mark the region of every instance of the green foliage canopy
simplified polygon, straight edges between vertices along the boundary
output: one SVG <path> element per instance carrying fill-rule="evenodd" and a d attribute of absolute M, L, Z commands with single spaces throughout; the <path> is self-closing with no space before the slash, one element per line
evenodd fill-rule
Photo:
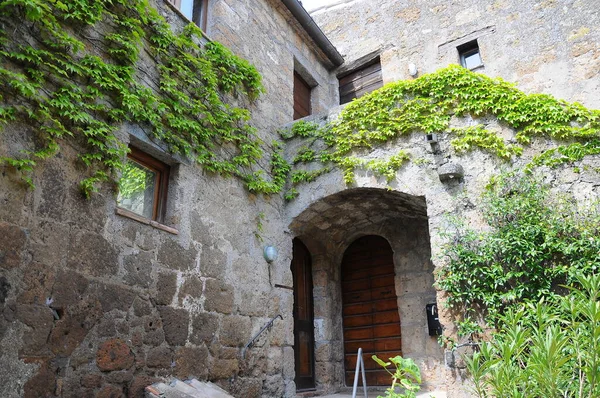
<path fill-rule="evenodd" d="M 190 24 L 178 35 L 146 0 L 1 0 L 0 8 L 0 124 L 15 122 L 32 127 L 36 137 L 35 145 L 19 153 L 1 157 L 0 162 L 16 167 L 28 182 L 32 183 L 30 173 L 38 160 L 58 153 L 65 137 L 75 139 L 83 149 L 78 158 L 89 168 L 89 174 L 80 184 L 86 196 L 96 189 L 99 182 L 109 179 L 111 173 L 123 167 L 123 160 L 127 149 L 115 134 L 125 121 L 142 126 L 150 138 L 166 144 L 170 151 L 193 159 L 207 170 L 226 176 L 235 175 L 247 181 L 252 190 L 268 193 L 279 192 L 283 185 L 280 180 L 268 181 L 252 170 L 263 154 L 261 142 L 248 122 L 250 115 L 248 109 L 229 105 L 231 96 L 244 97 L 252 101 L 262 92 L 261 78 L 255 68 L 215 41 L 201 45 L 203 33 L 196 25 Z M 281 164 L 276 158 L 271 164 L 275 177 L 287 172 L 277 169 Z"/>
<path fill-rule="evenodd" d="M 560 285 L 573 283 L 579 275 L 597 273 L 600 268 L 600 209 L 597 204 L 584 208 L 579 208 L 575 201 L 566 194 L 562 197 L 555 194 L 550 195 L 549 189 L 534 176 L 512 173 L 501 175 L 493 179 L 484 196 L 483 216 L 490 227 L 488 232 L 476 232 L 457 223 L 445 252 L 448 257 L 448 265 L 439 270 L 437 285 L 449 294 L 448 304 L 463 313 L 467 322 L 463 323 L 463 334 L 471 333 L 476 312 L 483 310 L 492 325 L 507 308 L 517 303 L 544 299 L 550 301 L 562 293 Z"/>
<path fill-rule="evenodd" d="M 315 162 L 332 163 L 343 170 L 346 183 L 352 183 L 354 179 L 354 169 L 370 164 L 368 159 L 359 159 L 354 153 L 368 151 L 414 132 L 431 133 L 447 132 L 454 137 L 450 143 L 458 154 L 477 149 L 488 152 L 506 161 L 521 155 L 524 148 L 531 143 L 534 137 L 543 137 L 562 143 L 555 148 L 541 153 L 528 166 L 529 170 L 541 165 L 555 166 L 580 160 L 585 156 L 600 153 L 600 111 L 588 109 L 578 103 L 569 103 L 544 94 L 525 94 L 513 85 L 499 78 L 491 78 L 468 70 L 457 65 L 452 65 L 413 80 L 399 81 L 387 84 L 382 88 L 353 101 L 344 108 L 337 120 L 321 125 L 317 123 L 300 121 L 281 134 L 284 139 L 298 137 L 307 141 L 294 160 L 296 164 Z M 449 128 L 452 116 L 463 117 L 468 115 L 474 117 L 494 116 L 502 124 L 513 129 L 516 133 L 514 142 L 507 142 L 495 131 L 486 128 L 483 124 L 458 128 Z M 376 173 L 391 179 L 404 162 L 409 160 L 408 153 L 379 161 L 388 163 L 371 167 Z M 323 143 L 325 148 L 315 152 L 312 147 L 316 143 Z"/>
<path fill-rule="evenodd" d="M 533 398 L 564 397 L 595 398 L 599 396 L 600 386 L 600 274 L 585 276 L 579 274 L 575 280 L 577 288 L 571 288 L 568 294 L 550 303 L 544 300 L 534 303 L 530 303 L 518 309 L 510 309 L 500 317 L 499 328 L 490 341 L 482 344 L 479 350 L 471 357 L 466 357 L 467 367 L 473 379 L 475 393 L 479 398 L 495 397 L 512 398 L 529 397 Z"/>

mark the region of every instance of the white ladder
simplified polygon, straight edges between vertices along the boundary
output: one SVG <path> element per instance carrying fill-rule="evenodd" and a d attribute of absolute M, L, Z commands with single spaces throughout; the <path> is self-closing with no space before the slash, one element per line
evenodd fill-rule
<path fill-rule="evenodd" d="M 358 386 L 359 368 L 362 374 L 362 381 L 364 393 L 364 398 L 368 398 L 367 395 L 367 389 L 365 371 L 364 362 L 362 356 L 362 348 L 359 348 L 358 350 L 356 366 L 355 373 L 352 398 L 356 398 Z"/>

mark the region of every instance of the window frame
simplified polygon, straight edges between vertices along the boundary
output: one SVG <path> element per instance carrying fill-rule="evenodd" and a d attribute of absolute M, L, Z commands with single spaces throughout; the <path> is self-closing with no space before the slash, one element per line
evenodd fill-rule
<path fill-rule="evenodd" d="M 127 156 L 127 159 L 133 161 L 143 167 L 153 171 L 156 175 L 153 196 L 154 196 L 152 213 L 152 217 L 148 218 L 125 208 L 121 207 L 117 204 L 117 208 L 127 213 L 126 215 L 136 215 L 131 217 L 136 219 L 141 218 L 145 220 L 162 223 L 165 217 L 170 169 L 169 165 L 155 158 L 149 154 L 135 147 L 129 146 L 130 151 Z"/>
<path fill-rule="evenodd" d="M 181 0 L 164 0 L 178 10 L 181 15 L 190 20 L 198 26 L 202 31 L 206 33 L 207 27 L 208 17 L 208 0 L 193 0 L 192 9 L 192 14 L 190 18 L 183 14 L 181 10 Z"/>
<path fill-rule="evenodd" d="M 480 49 L 477 39 L 475 39 L 468 42 L 462 44 L 456 47 L 458 52 L 460 64 L 464 67 L 470 70 L 474 70 L 484 66 L 483 60 Z M 479 54 L 479 64 L 472 67 L 471 68 L 467 67 L 466 58 L 475 54 Z"/>

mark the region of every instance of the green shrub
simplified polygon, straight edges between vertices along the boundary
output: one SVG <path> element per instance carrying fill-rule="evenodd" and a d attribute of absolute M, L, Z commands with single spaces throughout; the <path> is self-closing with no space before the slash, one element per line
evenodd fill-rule
<path fill-rule="evenodd" d="M 600 397 L 600 275 L 576 277 L 577 288 L 571 288 L 569 294 L 558 298 L 551 304 L 541 300 L 537 303 L 530 303 L 519 309 L 510 309 L 503 315 L 499 317 L 499 328 L 490 341 L 482 344 L 479 351 L 466 358 L 467 367 L 473 378 L 475 394 L 479 397 L 522 397 L 535 398 L 568 397 L 595 398 Z"/>
<path fill-rule="evenodd" d="M 497 325 L 498 318 L 509 308 L 524 302 L 545 299 L 548 304 L 566 292 L 561 286 L 573 284 L 577 275 L 596 273 L 600 265 L 600 213 L 597 205 L 579 208 L 573 198 L 549 193 L 549 188 L 531 175 L 505 174 L 494 179 L 488 188 L 484 198 L 483 215 L 490 228 L 487 232 L 477 232 L 459 225 L 445 251 L 450 263 L 438 273 L 437 286 L 449 293 L 448 304 L 464 316 L 459 323 L 463 336 L 476 330 L 477 315 L 483 315 L 483 319 L 492 326 Z"/>

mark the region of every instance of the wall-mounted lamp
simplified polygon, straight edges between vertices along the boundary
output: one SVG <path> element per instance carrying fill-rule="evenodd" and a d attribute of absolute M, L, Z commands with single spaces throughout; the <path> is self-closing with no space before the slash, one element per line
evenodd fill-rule
<path fill-rule="evenodd" d="M 277 255 L 277 249 L 273 246 L 265 246 L 263 251 L 264 259 L 269 263 L 271 263 L 276 259 Z"/>
<path fill-rule="evenodd" d="M 414 63 L 410 63 L 408 66 L 409 75 L 413 77 L 414 77 L 418 74 L 418 70 L 415 64 Z"/>
<path fill-rule="evenodd" d="M 438 142 L 438 139 L 437 134 L 433 133 L 429 133 L 431 134 L 426 134 L 426 138 L 427 142 L 433 145 L 434 144 Z"/>

